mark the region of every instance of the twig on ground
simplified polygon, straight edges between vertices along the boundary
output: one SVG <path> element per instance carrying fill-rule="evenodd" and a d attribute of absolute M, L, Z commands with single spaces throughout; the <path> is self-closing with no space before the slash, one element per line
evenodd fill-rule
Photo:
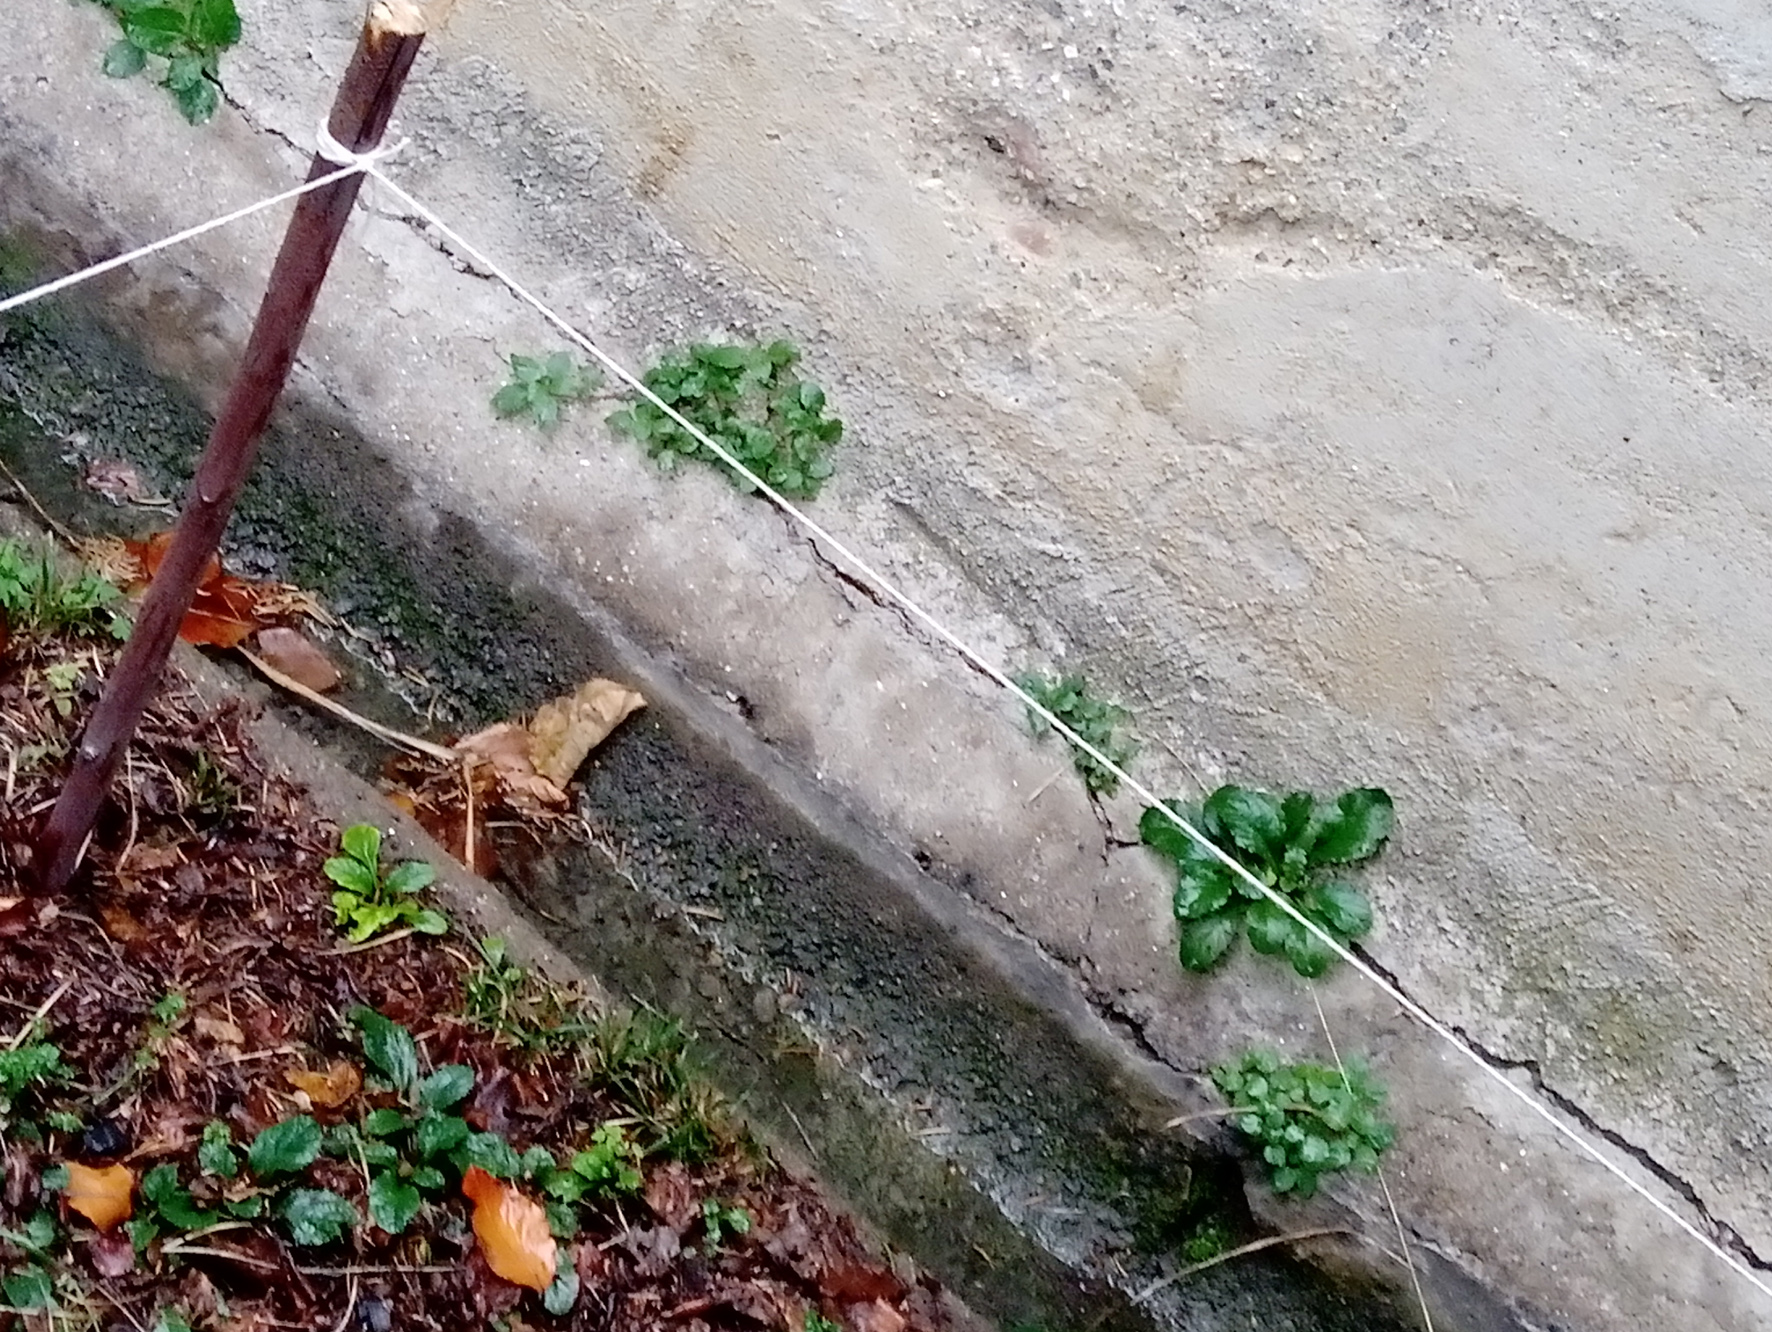
<path fill-rule="evenodd" d="M 343 1311 L 333 1332 L 344 1332 L 354 1315 L 358 1296 L 358 1280 L 355 1274 L 351 1274 L 348 1279 L 348 1288 Z"/>
<path fill-rule="evenodd" d="M 9 1051 L 18 1049 L 30 1035 L 37 1025 L 74 983 L 74 977 L 69 977 L 38 1006 L 27 1020 L 8 1042 L 6 1047 Z"/>
<path fill-rule="evenodd" d="M 364 952 L 391 944 L 412 935 L 415 931 L 410 927 L 406 927 L 368 941 L 331 950 L 330 956 L 346 956 Z"/>
<path fill-rule="evenodd" d="M 254 1257 L 237 1250 L 230 1250 L 199 1245 L 183 1245 L 175 1251 L 182 1255 L 204 1256 L 217 1258 L 237 1263 L 260 1270 L 275 1272 L 285 1270 L 281 1265 Z"/>
<path fill-rule="evenodd" d="M 327 698 L 280 671 L 244 647 L 237 649 L 244 658 L 274 684 L 348 723 L 389 742 L 452 765 L 462 757 L 456 750 L 389 728 L 360 715 L 333 700 Z"/>
<path fill-rule="evenodd" d="M 50 529 L 71 547 L 77 544 L 77 539 L 71 531 L 60 523 L 47 512 L 31 492 L 18 478 L 4 462 L 0 462 L 0 471 L 27 504 Z"/>
<path fill-rule="evenodd" d="M 1029 795 L 1025 803 L 1030 806 L 1035 802 L 1070 769 L 1066 767 L 1056 771 Z"/>
<path fill-rule="evenodd" d="M 340 1266 L 296 1266 L 295 1270 L 303 1275 L 327 1277 L 376 1276 L 390 1276 L 451 1273 L 462 1271 L 461 1264 L 400 1265 L 396 1264 L 359 1264 Z"/>
<path fill-rule="evenodd" d="M 1198 1273 L 1232 1260 L 1276 1246 L 1309 1239 L 1336 1235 L 1355 1236 L 1355 1232 L 1343 1227 L 1326 1227 L 1268 1237 L 1251 1242 L 1189 1266 L 1150 1285 L 1133 1299 L 1134 1306 L 1143 1304 L 1162 1291 Z"/>

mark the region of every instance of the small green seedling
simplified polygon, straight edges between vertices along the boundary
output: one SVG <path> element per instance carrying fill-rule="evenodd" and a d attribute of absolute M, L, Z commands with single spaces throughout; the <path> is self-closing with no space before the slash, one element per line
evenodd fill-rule
<path fill-rule="evenodd" d="M 1129 710 L 1093 696 L 1081 675 L 1057 677 L 1041 674 L 1026 674 L 1016 677 L 1015 683 L 1089 744 L 1123 770 L 1137 754 L 1137 744 L 1119 733 L 1119 728 L 1132 719 Z M 1119 778 L 1096 758 L 1073 745 L 1073 762 L 1090 795 L 1114 795 L 1119 787 Z M 1047 720 L 1029 708 L 1028 721 L 1034 735 L 1043 735 L 1052 729 Z"/>
<path fill-rule="evenodd" d="M 153 64 L 160 86 L 166 88 L 188 121 L 196 126 L 212 119 L 220 104 L 218 63 L 221 53 L 239 42 L 242 24 L 234 0 L 99 0 L 117 19 L 124 35 L 106 51 L 102 70 L 113 78 L 131 78 Z"/>
<path fill-rule="evenodd" d="M 181 1024 L 188 1002 L 184 994 L 174 989 L 161 996 L 149 1010 L 149 1019 L 144 1028 L 142 1045 L 133 1055 L 133 1066 L 140 1073 L 157 1066 L 162 1052 Z"/>
<path fill-rule="evenodd" d="M 551 431 L 561 422 L 563 405 L 589 396 L 602 385 L 602 377 L 596 370 L 580 366 L 565 352 L 556 352 L 542 358 L 516 354 L 510 355 L 511 379 L 492 397 L 491 406 L 502 420 L 526 416 L 544 431 Z"/>
<path fill-rule="evenodd" d="M 360 944 L 391 924 L 402 923 L 421 934 L 442 935 L 449 929 L 445 915 L 420 905 L 415 896 L 435 880 L 435 871 L 426 861 L 405 861 L 383 874 L 380 859 L 381 835 L 373 825 L 361 824 L 345 829 L 340 838 L 343 855 L 325 860 L 322 871 L 338 888 L 332 895 L 336 925 L 347 928 L 347 941 Z"/>
<path fill-rule="evenodd" d="M 83 668 L 80 662 L 66 661 L 44 667 L 43 676 L 51 703 L 58 715 L 65 719 L 71 717 Z"/>
<path fill-rule="evenodd" d="M 843 1332 L 841 1325 L 825 1317 L 816 1310 L 808 1309 L 804 1314 L 802 1332 Z"/>
<path fill-rule="evenodd" d="M 73 1070 L 64 1062 L 59 1046 L 41 1039 L 42 1027 L 38 1024 L 25 1042 L 13 1049 L 0 1049 L 0 1129 L 25 1126 L 17 1118 L 17 1113 L 28 1097 L 39 1097 L 57 1083 L 65 1082 L 73 1077 Z"/>
<path fill-rule="evenodd" d="M 1394 1142 L 1394 1129 L 1376 1118 L 1385 1090 L 1360 1067 L 1352 1064 L 1345 1071 L 1308 1063 L 1283 1063 L 1271 1051 L 1247 1051 L 1239 1062 L 1214 1068 L 1211 1075 L 1218 1090 L 1231 1103 L 1233 1123 L 1260 1151 L 1274 1192 L 1308 1198 L 1315 1193 L 1321 1175 L 1348 1168 L 1375 1172 L 1380 1155 Z"/>
<path fill-rule="evenodd" d="M 116 586 L 88 572 L 72 578 L 63 573 L 48 550 L 32 553 L 15 540 L 0 541 L 0 622 L 14 638 L 41 639 L 60 634 L 104 634 L 117 639 L 128 638 L 130 622 L 110 608 L 122 598 Z"/>
<path fill-rule="evenodd" d="M 1215 790 L 1195 812 L 1173 801 L 1171 805 L 1212 842 L 1334 939 L 1344 944 L 1369 933 L 1374 915 L 1365 894 L 1346 882 L 1326 877 L 1331 868 L 1356 864 L 1377 855 L 1393 832 L 1394 810 L 1390 796 L 1380 788 L 1349 789 L 1333 802 L 1317 802 L 1308 792 L 1294 791 L 1283 797 L 1235 785 Z M 1142 840 L 1177 867 L 1174 913 L 1181 924 L 1180 959 L 1189 970 L 1208 971 L 1222 960 L 1246 924 L 1251 945 L 1260 953 L 1286 956 L 1300 975 L 1317 978 L 1326 972 L 1336 956 L 1324 942 L 1154 807 L 1146 808 L 1139 824 Z"/>
<path fill-rule="evenodd" d="M 647 387 L 779 493 L 792 498 L 814 498 L 834 469 L 827 454 L 843 435 L 843 421 L 827 415 L 824 390 L 794 372 L 801 354 L 791 343 L 777 341 L 767 345 L 697 344 L 682 353 L 666 356 L 643 376 Z M 684 459 L 696 459 L 716 465 L 743 493 L 754 493 L 756 487 L 650 401 L 638 400 L 607 418 L 614 431 L 638 440 L 667 471 Z"/>
<path fill-rule="evenodd" d="M 727 1238 L 743 1236 L 749 1233 L 753 1223 L 749 1212 L 741 1206 L 725 1204 L 716 1199 L 708 1198 L 702 1201 L 702 1216 L 707 1245 L 710 1253 L 720 1248 Z"/>

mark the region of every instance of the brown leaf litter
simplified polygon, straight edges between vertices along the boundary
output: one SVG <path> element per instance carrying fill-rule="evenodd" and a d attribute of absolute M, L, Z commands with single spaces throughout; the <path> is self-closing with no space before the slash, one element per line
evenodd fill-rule
<path fill-rule="evenodd" d="M 81 1127 L 1 1137 L 0 1233 L 14 1237 L 45 1207 L 62 1227 L 51 1260 L 63 1298 L 82 1300 L 97 1325 L 150 1327 L 169 1305 L 210 1331 L 396 1326 L 416 1332 L 477 1332 L 501 1316 L 510 1328 L 804 1332 L 811 1312 L 856 1332 L 898 1332 L 949 1327 L 949 1305 L 929 1280 L 902 1281 L 806 1181 L 787 1174 L 733 1132 L 721 1135 L 712 1156 L 691 1162 L 647 1158 L 642 1194 L 598 1204 L 558 1252 L 580 1281 L 579 1300 L 564 1317 L 547 1314 L 538 1296 L 496 1275 L 473 1232 L 467 1198 L 445 1198 L 398 1238 L 364 1224 L 328 1246 L 301 1249 L 269 1221 L 223 1223 L 195 1236 L 166 1232 L 137 1251 L 119 1215 L 143 1209 L 139 1183 L 156 1165 L 173 1164 L 198 1207 L 218 1207 L 237 1186 L 197 1168 L 204 1126 L 223 1121 L 238 1143 L 299 1112 L 336 1125 L 390 1102 L 365 1080 L 348 1011 L 365 1004 L 411 1030 L 429 1066 L 468 1064 L 477 1084 L 463 1114 L 523 1150 L 537 1144 L 560 1156 L 584 1145 L 591 1127 L 640 1110 L 561 1050 L 522 1050 L 464 1017 L 465 959 L 459 943 L 407 934 L 358 952 L 340 950 L 320 863 L 337 850 L 337 833 L 253 753 L 240 703 L 206 709 L 173 673 L 142 725 L 72 895 L 42 900 L 27 892 L 32 833 L 57 792 L 77 726 L 111 664 L 110 649 L 82 647 L 74 713 L 64 717 L 43 682 L 41 662 L 0 657 L 0 1041 L 52 1041 L 73 1074 L 47 1098 Z M 428 772 L 410 798 L 416 808 L 449 809 L 450 798 L 426 784 L 454 782 L 458 804 L 499 799 L 549 809 L 583 755 L 640 702 L 636 694 L 586 687 L 537 717 L 522 742 L 481 740 L 465 791 L 461 772 Z M 324 1156 L 307 1168 L 308 1184 L 334 1190 L 364 1210 L 365 1170 Z M 700 1202 L 712 1198 L 750 1214 L 751 1231 L 709 1244 Z M 71 1194 L 45 1184 L 43 1173 L 58 1161 L 89 1169 Z M 32 1260 L 13 1239 L 0 1236 L 0 1275 Z M 154 1010 L 171 993 L 184 998 L 178 1013 Z"/>

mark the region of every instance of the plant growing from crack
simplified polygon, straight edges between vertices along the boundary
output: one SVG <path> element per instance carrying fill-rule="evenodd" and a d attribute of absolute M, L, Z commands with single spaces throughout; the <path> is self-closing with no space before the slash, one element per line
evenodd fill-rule
<path fill-rule="evenodd" d="M 1082 675 L 1055 676 L 1044 673 L 1029 673 L 1016 676 L 1015 683 L 1122 771 L 1137 754 L 1138 745 L 1120 731 L 1132 716 L 1128 709 L 1095 696 Z M 1072 744 L 1074 766 L 1090 795 L 1114 795 L 1119 787 L 1119 778 L 1097 758 Z M 1034 735 L 1044 735 L 1052 729 L 1048 721 L 1030 708 L 1027 721 Z"/>
<path fill-rule="evenodd" d="M 1212 1070 L 1213 1083 L 1230 1104 L 1233 1125 L 1259 1151 L 1275 1193 L 1310 1198 L 1323 1175 L 1351 1167 L 1371 1174 L 1395 1137 L 1394 1129 L 1376 1116 L 1386 1092 L 1358 1063 L 1343 1070 L 1309 1063 L 1284 1063 L 1272 1051 L 1256 1050 Z"/>
<path fill-rule="evenodd" d="M 123 36 L 106 51 L 102 67 L 105 74 L 115 78 L 130 78 L 152 65 L 160 85 L 168 91 L 190 124 L 199 125 L 212 119 L 220 104 L 218 63 L 221 53 L 239 42 L 242 24 L 234 0 L 97 0 L 118 19 Z"/>
<path fill-rule="evenodd" d="M 1230 785 L 1217 788 L 1192 815 L 1178 801 L 1170 804 L 1217 847 L 1335 940 L 1344 944 L 1368 934 L 1374 922 L 1370 904 L 1360 889 L 1330 874 L 1378 855 L 1393 830 L 1394 810 L 1390 795 L 1378 788 L 1352 788 L 1332 801 L 1319 801 L 1306 791 L 1292 791 L 1282 798 L 1264 791 Z M 1208 971 L 1220 962 L 1246 926 L 1251 945 L 1260 953 L 1285 956 L 1301 976 L 1316 977 L 1327 971 L 1335 956 L 1323 940 L 1180 828 L 1159 807 L 1146 808 L 1139 824 L 1142 841 L 1176 866 L 1175 915 L 1181 924 L 1180 959 L 1189 970 Z"/>
<path fill-rule="evenodd" d="M 766 345 L 698 344 L 663 358 L 644 375 L 643 382 L 654 393 L 778 492 L 792 498 L 814 498 L 834 469 L 828 453 L 843 436 L 843 421 L 826 413 L 826 395 L 816 383 L 798 376 L 799 349 L 779 340 Z M 607 423 L 617 432 L 639 441 L 667 471 L 688 458 L 715 464 L 742 493 L 754 493 L 757 487 L 651 402 L 642 398 L 612 414 Z"/>

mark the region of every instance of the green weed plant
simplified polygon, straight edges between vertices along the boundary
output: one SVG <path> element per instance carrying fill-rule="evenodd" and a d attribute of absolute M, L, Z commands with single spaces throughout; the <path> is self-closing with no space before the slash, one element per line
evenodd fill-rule
<path fill-rule="evenodd" d="M 843 436 L 843 421 L 827 414 L 824 390 L 795 371 L 801 354 L 790 342 L 778 341 L 766 345 L 698 344 L 664 358 L 642 377 L 647 387 L 779 493 L 791 498 L 812 499 L 835 470 L 828 454 Z M 758 489 L 651 402 L 642 398 L 610 415 L 607 422 L 618 433 L 637 440 L 667 470 L 688 459 L 712 463 L 744 494 Z"/>
<path fill-rule="evenodd" d="M 405 861 L 384 872 L 381 863 L 381 835 L 373 825 L 361 824 L 346 828 L 341 835 L 341 856 L 329 858 L 323 864 L 323 873 L 337 886 L 332 896 L 336 924 L 347 929 L 348 943 L 363 943 L 390 925 L 403 924 L 421 934 L 442 935 L 449 929 L 445 915 L 422 905 L 416 896 L 435 881 L 435 870 L 424 861 Z"/>
<path fill-rule="evenodd" d="M 501 419 L 527 418 L 545 432 L 550 432 L 561 423 L 564 406 L 592 395 L 602 384 L 602 376 L 595 369 L 580 366 L 567 353 L 558 352 L 542 357 L 514 354 L 509 357 L 510 379 L 492 398 L 491 407 Z"/>
<path fill-rule="evenodd" d="M 1319 801 L 1306 791 L 1294 791 L 1283 797 L 1236 785 L 1216 789 L 1197 810 L 1171 804 L 1215 845 L 1337 941 L 1344 945 L 1368 934 L 1374 923 L 1372 907 L 1362 891 L 1333 873 L 1376 857 L 1394 829 L 1394 810 L 1390 795 L 1378 788 L 1353 788 L 1332 801 Z M 1141 840 L 1176 867 L 1174 910 L 1181 927 L 1179 950 L 1184 967 L 1204 973 L 1219 964 L 1244 930 L 1257 953 L 1285 956 L 1302 977 L 1319 977 L 1328 970 L 1336 955 L 1322 940 L 1183 831 L 1160 808 L 1147 807 L 1140 821 Z"/>
<path fill-rule="evenodd" d="M 106 52 L 101 68 L 112 78 L 129 78 L 150 70 L 193 126 L 211 121 L 220 105 L 219 60 L 222 53 L 239 42 L 243 28 L 234 0 L 98 0 L 117 19 L 123 34 Z"/>
<path fill-rule="evenodd" d="M 1235 1128 L 1259 1151 L 1275 1193 L 1311 1198 L 1323 1175 L 1350 1168 L 1369 1173 L 1376 1171 L 1380 1156 L 1394 1142 L 1394 1128 L 1377 1118 L 1385 1091 L 1361 1066 L 1351 1063 L 1345 1071 L 1309 1063 L 1284 1063 L 1272 1051 L 1256 1050 L 1211 1071 L 1215 1086 L 1231 1104 Z"/>
<path fill-rule="evenodd" d="M 87 571 L 73 576 L 64 573 L 49 550 L 31 550 L 16 540 L 0 541 L 0 620 L 11 637 L 37 642 L 57 635 L 108 636 L 120 640 L 128 637 L 131 623 L 114 609 L 121 599 L 119 588 Z"/>
<path fill-rule="evenodd" d="M 1082 675 L 1057 676 L 1034 673 L 1017 676 L 1015 683 L 1122 771 L 1136 755 L 1138 746 L 1120 730 L 1131 720 L 1132 713 L 1123 707 L 1095 696 Z M 1111 796 L 1119 790 L 1119 778 L 1100 760 L 1072 744 L 1073 763 L 1089 794 Z M 1027 715 L 1030 728 L 1035 735 L 1043 735 L 1053 730 L 1049 722 L 1030 708 Z"/>

